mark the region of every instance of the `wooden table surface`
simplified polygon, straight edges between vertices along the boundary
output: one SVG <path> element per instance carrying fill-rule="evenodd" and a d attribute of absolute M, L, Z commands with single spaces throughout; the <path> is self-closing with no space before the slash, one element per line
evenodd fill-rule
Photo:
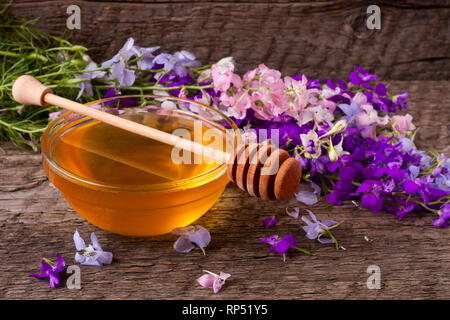
<path fill-rule="evenodd" d="M 177 253 L 171 248 L 177 236 L 169 235 L 147 238 L 128 238 L 102 231 L 87 222 L 71 209 L 58 191 L 50 186 L 42 168 L 40 155 L 22 151 L 7 143 L 1 143 L 6 153 L 0 156 L 0 299 L 275 299 L 413 299 L 450 299 L 450 229 L 439 230 L 432 228 L 432 217 L 424 214 L 415 214 L 401 221 L 386 212 L 374 214 L 348 203 L 341 207 L 331 206 L 323 199 L 310 208 L 319 217 L 346 221 L 335 231 L 335 235 L 346 250 L 335 250 L 333 246 L 320 244 L 305 238 L 300 221 L 285 215 L 286 206 L 299 206 L 303 212 L 304 206 L 295 201 L 270 203 L 251 198 L 230 184 L 218 202 L 197 223 L 211 229 L 212 240 L 205 257 L 198 248 L 187 254 Z M 391 81 L 390 92 L 408 91 L 410 95 L 410 112 L 420 130 L 417 136 L 418 147 L 436 147 L 439 151 L 449 153 L 449 131 L 450 81 Z M 56 252 L 61 253 L 69 265 L 74 264 L 75 249 L 72 239 L 76 227 L 86 240 L 91 231 L 95 231 L 104 249 L 114 253 L 113 264 L 102 267 L 81 266 L 81 290 L 73 290 L 63 287 L 56 289 L 49 288 L 48 282 L 30 277 L 29 270 L 39 271 L 41 257 L 53 258 Z M 279 255 L 271 254 L 257 238 L 275 233 L 281 234 L 294 233 L 301 247 L 318 253 L 315 257 L 298 254 L 289 254 L 284 262 Z M 194 280 L 202 274 L 202 269 L 229 272 L 232 276 L 219 294 L 214 295 L 211 290 L 200 287 Z M 378 265 L 381 270 L 381 290 L 369 290 L 366 285 L 369 265 Z M 269 231 L 262 226 L 262 219 L 276 214 L 280 223 Z M 374 240 L 370 243 L 363 239 L 366 235 Z"/>

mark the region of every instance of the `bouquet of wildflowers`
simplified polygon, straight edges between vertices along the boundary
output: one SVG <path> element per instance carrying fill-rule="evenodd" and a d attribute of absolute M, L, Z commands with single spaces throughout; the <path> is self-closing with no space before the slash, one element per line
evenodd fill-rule
<path fill-rule="evenodd" d="M 433 150 L 418 150 L 414 144 L 415 128 L 410 115 L 395 115 L 398 111 L 408 108 L 406 91 L 396 95 L 388 93 L 385 85 L 377 80 L 377 76 L 358 66 L 349 74 L 348 81 L 327 79 L 323 84 L 302 74 L 282 78 L 280 71 L 270 69 L 262 64 L 255 69 L 247 72 L 241 77 L 234 72 L 234 64 L 229 57 L 212 66 L 211 71 L 216 94 L 214 98 L 217 104 L 244 129 L 247 138 L 260 139 L 259 131 L 265 131 L 262 136 L 270 138 L 272 132 L 276 132 L 281 147 L 290 152 L 302 165 L 304 179 L 310 182 L 314 192 L 303 192 L 297 196 L 300 201 L 311 204 L 316 193 L 323 192 L 328 202 L 339 206 L 347 199 L 359 200 L 362 206 L 376 213 L 383 209 L 396 214 L 400 220 L 413 211 L 426 211 L 436 215 L 434 227 L 447 227 L 450 219 L 450 158 Z"/>
<path fill-rule="evenodd" d="M 212 65 L 201 65 L 193 54 L 184 50 L 173 53 L 158 52 L 159 47 L 139 47 L 131 37 L 114 57 L 98 65 L 83 53 L 84 66 L 71 81 L 59 81 L 54 87 L 79 87 L 77 99 L 82 101 L 98 97 L 107 97 L 125 94 L 147 94 L 170 95 L 191 99 L 219 109 L 231 117 L 244 132 L 244 139 L 271 138 L 300 162 L 303 170 L 303 178 L 311 184 L 313 192 L 304 191 L 297 193 L 297 199 L 307 204 L 314 204 L 319 193 L 324 193 L 328 202 L 339 206 L 346 200 L 359 200 L 362 206 L 376 213 L 383 209 L 396 214 L 400 220 L 413 211 L 426 211 L 436 215 L 434 222 L 435 227 L 447 227 L 450 219 L 450 161 L 447 156 L 432 150 L 418 150 L 414 144 L 415 128 L 410 115 L 395 115 L 399 111 L 408 108 L 406 91 L 394 96 L 388 92 L 385 85 L 377 80 L 377 76 L 358 66 L 349 74 L 348 80 L 327 80 L 323 83 L 302 74 L 283 78 L 280 72 L 269 68 L 262 64 L 241 76 L 235 72 L 235 66 L 232 57 L 224 58 Z M 54 119 L 59 112 L 51 112 L 49 118 Z M 61 56 L 62 63 L 69 58 Z"/>

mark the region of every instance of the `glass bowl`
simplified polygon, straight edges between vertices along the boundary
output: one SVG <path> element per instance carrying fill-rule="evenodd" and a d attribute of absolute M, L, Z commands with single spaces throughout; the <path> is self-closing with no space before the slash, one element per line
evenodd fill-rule
<path fill-rule="evenodd" d="M 59 189 L 72 208 L 91 223 L 102 229 L 118 234 L 130 236 L 149 236 L 168 233 L 175 228 L 189 225 L 209 210 L 221 195 L 229 180 L 226 174 L 226 163 L 218 163 L 201 158 L 196 160 L 194 156 L 174 148 L 68 111 L 62 114 L 48 126 L 42 137 L 42 155 L 44 169 L 51 183 Z M 224 141 L 223 151 L 230 150 L 241 141 L 240 133 L 233 121 L 216 109 L 190 100 L 171 97 L 147 95 L 135 95 L 108 98 L 87 103 L 87 106 L 103 110 L 134 121 L 171 133 L 175 130 L 182 130 L 193 133 L 198 128 L 211 130 Z M 212 139 L 201 136 L 201 142 L 205 144 Z"/>

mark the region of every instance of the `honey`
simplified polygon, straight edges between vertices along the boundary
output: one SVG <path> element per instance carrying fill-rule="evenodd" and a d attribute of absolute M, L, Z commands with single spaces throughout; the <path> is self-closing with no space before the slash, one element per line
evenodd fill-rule
<path fill-rule="evenodd" d="M 72 207 L 87 220 L 103 229 L 120 234 L 136 236 L 146 236 L 167 233 L 177 227 L 189 225 L 211 208 L 223 191 L 228 181 L 225 171 L 225 165 L 207 159 L 195 160 L 192 154 L 190 163 L 177 163 L 173 161 L 173 146 L 134 134 L 91 119 L 83 119 L 63 128 L 49 137 L 44 134 L 43 143 L 44 168 L 50 180 L 61 192 Z M 188 117 L 160 115 L 156 113 L 125 115 L 127 119 L 170 133 L 181 128 L 192 133 L 194 129 L 194 120 Z M 202 124 L 204 131 L 212 129 Z M 209 142 L 203 140 L 204 145 Z"/>

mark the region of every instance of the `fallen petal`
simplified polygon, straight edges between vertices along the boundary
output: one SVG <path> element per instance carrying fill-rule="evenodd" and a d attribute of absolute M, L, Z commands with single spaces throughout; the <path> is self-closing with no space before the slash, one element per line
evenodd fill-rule
<path fill-rule="evenodd" d="M 321 221 L 322 224 L 328 228 L 329 228 L 337 224 L 338 224 L 338 222 L 333 220 L 332 220 L 325 219 Z"/>
<path fill-rule="evenodd" d="M 80 251 L 86 248 L 86 245 L 84 241 L 79 234 L 77 228 L 74 234 L 73 238 L 77 251 Z"/>
<path fill-rule="evenodd" d="M 98 261 L 102 264 L 110 264 L 112 263 L 113 255 L 111 252 L 107 252 L 103 251 L 99 256 L 97 260 Z"/>
<path fill-rule="evenodd" d="M 327 237 L 322 237 L 320 234 L 317 239 L 318 241 L 319 242 L 323 244 L 329 244 L 334 243 L 336 242 L 332 239 Z"/>
<path fill-rule="evenodd" d="M 195 247 L 190 240 L 188 236 L 184 235 L 182 235 L 176 240 L 173 246 L 174 250 L 178 252 L 186 253 L 191 251 L 191 250 L 195 248 Z"/>
<path fill-rule="evenodd" d="M 264 227 L 269 228 L 270 228 L 274 227 L 277 223 L 278 222 L 275 218 L 275 216 L 272 216 L 272 217 L 264 219 L 263 223 Z"/>
<path fill-rule="evenodd" d="M 312 192 L 308 191 L 300 191 L 296 194 L 295 195 L 297 200 L 307 205 L 312 205 L 318 202 L 318 199 L 316 194 Z"/>
<path fill-rule="evenodd" d="M 230 275 L 232 274 L 221 272 L 220 271 L 219 278 L 220 278 L 225 281 L 227 279 L 232 276 Z"/>
<path fill-rule="evenodd" d="M 218 293 L 221 289 L 224 282 L 222 279 L 218 278 L 216 278 L 213 283 L 213 291 L 214 293 Z"/>
<path fill-rule="evenodd" d="M 205 274 L 201 276 L 196 280 L 201 286 L 206 287 L 212 287 L 214 282 L 214 281 L 218 278 L 213 275 L 209 274 Z"/>
<path fill-rule="evenodd" d="M 201 226 L 196 226 L 198 230 L 188 236 L 189 240 L 193 243 L 202 248 L 207 246 L 210 242 L 211 241 L 211 237 L 209 231 L 205 228 Z"/>
<path fill-rule="evenodd" d="M 289 211 L 286 207 L 286 213 L 290 216 L 296 219 L 298 219 L 299 213 L 299 208 L 294 206 L 293 211 Z"/>
<path fill-rule="evenodd" d="M 56 269 L 56 272 L 62 272 L 60 271 L 64 270 L 65 266 L 66 266 L 65 262 L 63 258 L 60 254 L 57 254 L 57 265 L 55 269 Z"/>
<path fill-rule="evenodd" d="M 92 232 L 91 235 L 91 242 L 94 249 L 97 250 L 102 251 L 102 248 L 98 241 L 98 240 L 94 232 Z"/>

